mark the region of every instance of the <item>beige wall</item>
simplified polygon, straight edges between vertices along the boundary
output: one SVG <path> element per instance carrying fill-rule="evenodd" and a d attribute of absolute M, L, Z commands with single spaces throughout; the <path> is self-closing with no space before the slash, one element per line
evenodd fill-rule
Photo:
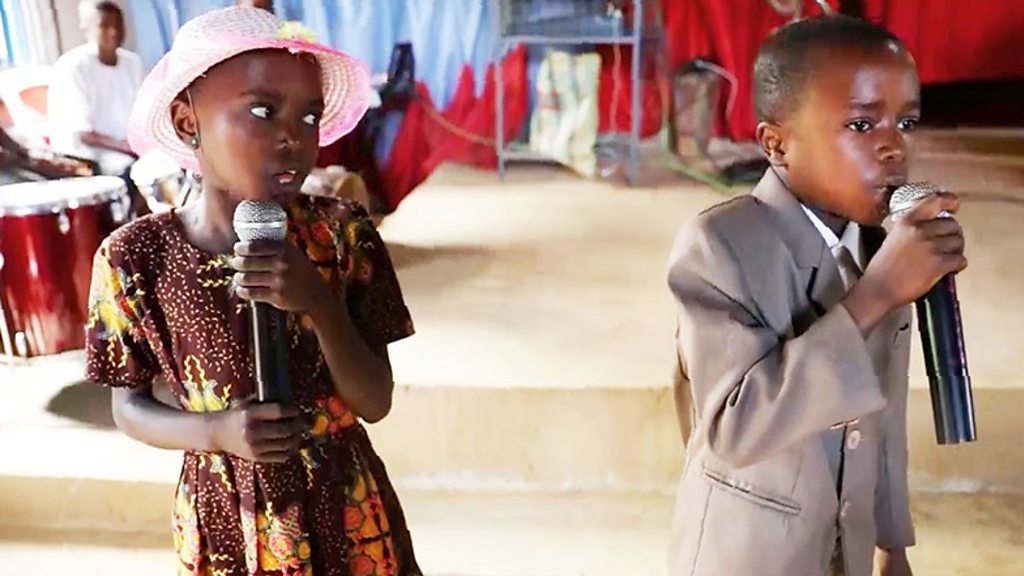
<path fill-rule="evenodd" d="M 61 53 L 80 44 L 84 41 L 83 35 L 78 22 L 78 16 L 77 7 L 79 0 L 54 0 L 55 14 L 60 35 Z"/>

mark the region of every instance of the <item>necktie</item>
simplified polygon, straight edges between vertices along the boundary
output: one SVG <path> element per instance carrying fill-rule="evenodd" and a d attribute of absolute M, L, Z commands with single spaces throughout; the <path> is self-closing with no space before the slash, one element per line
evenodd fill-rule
<path fill-rule="evenodd" d="M 861 278 L 861 271 L 849 249 L 844 244 L 839 244 L 832 249 L 832 252 L 839 272 L 846 290 L 848 290 Z"/>

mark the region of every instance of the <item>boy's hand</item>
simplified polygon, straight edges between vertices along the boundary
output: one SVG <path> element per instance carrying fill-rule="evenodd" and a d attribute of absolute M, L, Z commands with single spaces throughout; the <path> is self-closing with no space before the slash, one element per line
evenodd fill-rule
<path fill-rule="evenodd" d="M 294 312 L 307 313 L 331 297 L 327 284 L 304 254 L 292 245 L 282 242 L 241 242 L 235 245 L 236 257 L 232 259 L 231 266 L 239 272 L 235 275 L 236 292 L 241 298 L 269 303 L 279 309 Z"/>
<path fill-rule="evenodd" d="M 904 549 L 894 549 L 892 550 L 879 550 L 878 554 L 878 558 L 880 569 L 880 576 L 912 576 L 912 572 Z"/>
<path fill-rule="evenodd" d="M 249 403 L 240 407 L 214 414 L 212 429 L 213 444 L 216 450 L 230 453 L 244 459 L 256 462 L 284 462 L 294 454 L 299 447 L 302 431 L 302 423 L 297 409 L 291 406 L 273 403 Z"/>
<path fill-rule="evenodd" d="M 944 218 L 939 216 L 943 211 L 953 214 L 959 210 L 959 201 L 954 194 L 940 193 L 927 197 L 896 221 L 877 254 L 872 259 L 863 276 L 850 293 L 844 303 L 862 331 L 866 333 L 889 311 L 914 301 L 925 294 L 945 275 L 962 271 L 968 265 L 964 253 L 964 240 L 962 228 L 953 218 Z"/>
<path fill-rule="evenodd" d="M 864 277 L 877 282 L 888 296 L 891 308 L 899 307 L 912 302 L 926 293 L 946 274 L 959 272 L 968 266 L 963 250 L 965 245 L 963 232 L 958 222 L 952 218 L 939 217 L 944 212 L 955 214 L 959 208 L 959 200 L 954 194 L 940 193 L 928 197 L 895 221 L 892 229 L 882 246 L 865 271 Z"/>

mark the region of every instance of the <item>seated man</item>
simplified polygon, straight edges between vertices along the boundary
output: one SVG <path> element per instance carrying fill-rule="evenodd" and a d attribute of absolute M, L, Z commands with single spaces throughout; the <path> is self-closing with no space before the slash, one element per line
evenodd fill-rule
<path fill-rule="evenodd" d="M 51 145 L 58 152 L 94 161 L 102 174 L 122 176 L 128 186 L 137 214 L 149 212 L 130 175 L 130 168 L 136 157 L 126 141 L 129 117 L 145 74 L 141 58 L 136 54 L 122 47 L 126 36 L 124 15 L 120 7 L 112 1 L 83 0 L 79 5 L 79 17 L 87 42 L 67 52 L 58 59 L 48 94 L 48 109 Z"/>
<path fill-rule="evenodd" d="M 125 38 L 125 25 L 122 11 L 115 2 L 88 0 L 79 4 L 80 16 L 87 43 L 73 49 L 62 55 L 55 65 L 54 76 L 49 92 L 49 117 L 51 128 L 51 141 L 55 149 L 69 153 L 82 153 L 82 147 L 112 151 L 129 156 L 133 155 L 126 141 L 128 121 L 137 92 L 144 76 L 143 63 L 138 55 L 121 47 Z"/>

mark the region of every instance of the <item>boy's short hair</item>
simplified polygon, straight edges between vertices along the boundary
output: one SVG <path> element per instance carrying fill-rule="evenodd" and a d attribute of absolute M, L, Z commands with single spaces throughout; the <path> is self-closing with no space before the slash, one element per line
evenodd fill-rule
<path fill-rule="evenodd" d="M 838 15 L 796 21 L 781 28 L 767 38 L 761 47 L 754 64 L 754 103 L 758 121 L 780 122 L 797 107 L 807 78 L 816 64 L 814 56 L 826 48 L 850 48 L 866 50 L 881 49 L 894 46 L 901 51 L 905 50 L 904 44 L 895 36 L 883 28 L 861 19 Z"/>
<path fill-rule="evenodd" d="M 85 23 L 96 14 L 116 14 L 121 17 L 122 21 L 124 20 L 124 14 L 122 8 L 115 2 L 111 0 L 84 0 L 79 3 L 78 9 L 80 21 Z"/>

